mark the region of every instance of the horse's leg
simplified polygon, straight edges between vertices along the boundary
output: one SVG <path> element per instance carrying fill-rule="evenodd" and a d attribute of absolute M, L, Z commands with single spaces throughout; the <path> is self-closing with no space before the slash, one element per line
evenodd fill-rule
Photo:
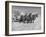
<path fill-rule="evenodd" d="M 25 23 L 25 20 L 23 20 L 23 23 Z"/>
<path fill-rule="evenodd" d="M 27 23 L 28 25 L 28 21 L 27 19 Z"/>
<path fill-rule="evenodd" d="M 31 24 L 33 20 L 31 18 Z"/>
<path fill-rule="evenodd" d="M 31 24 L 31 19 L 29 21 Z"/>
<path fill-rule="evenodd" d="M 34 23 L 34 20 L 32 20 L 32 23 Z"/>
<path fill-rule="evenodd" d="M 33 23 L 34 23 L 33 19 L 32 22 Z"/>
<path fill-rule="evenodd" d="M 25 20 L 24 18 L 24 22 L 25 24 Z"/>
<path fill-rule="evenodd" d="M 23 18 L 23 22 L 24 24 L 24 20 Z"/>

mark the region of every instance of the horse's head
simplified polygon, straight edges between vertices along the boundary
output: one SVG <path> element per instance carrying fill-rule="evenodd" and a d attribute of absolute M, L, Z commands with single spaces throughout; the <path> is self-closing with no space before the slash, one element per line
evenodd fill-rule
<path fill-rule="evenodd" d="M 36 17 L 38 17 L 38 14 L 36 14 Z"/>

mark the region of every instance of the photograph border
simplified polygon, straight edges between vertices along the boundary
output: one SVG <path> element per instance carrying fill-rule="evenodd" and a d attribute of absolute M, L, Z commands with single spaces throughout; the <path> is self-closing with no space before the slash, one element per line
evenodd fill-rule
<path fill-rule="evenodd" d="M 18 35 L 16 36 L 21 35 L 27 35 L 38 34 L 45 34 L 45 3 L 41 3 L 35 2 L 28 2 L 16 1 L 5 1 L 5 35 L 8 36 L 15 36 Z M 44 24 L 44 32 L 40 33 L 32 33 L 20 34 L 12 34 L 10 35 L 9 32 L 9 3 L 22 3 L 33 4 L 40 4 L 44 5 L 44 22 L 43 20 Z"/>

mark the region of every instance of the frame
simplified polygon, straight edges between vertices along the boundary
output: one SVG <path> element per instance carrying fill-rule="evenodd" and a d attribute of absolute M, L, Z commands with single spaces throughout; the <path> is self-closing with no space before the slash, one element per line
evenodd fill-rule
<path fill-rule="evenodd" d="M 14 36 L 18 35 L 16 36 L 21 35 L 26 35 L 39 34 L 45 34 L 45 3 L 41 3 L 33 2 L 26 2 L 12 1 L 5 1 L 5 35 L 8 36 Z M 29 16 L 30 13 L 30 18 Z M 21 16 L 23 17 L 20 17 Z"/>

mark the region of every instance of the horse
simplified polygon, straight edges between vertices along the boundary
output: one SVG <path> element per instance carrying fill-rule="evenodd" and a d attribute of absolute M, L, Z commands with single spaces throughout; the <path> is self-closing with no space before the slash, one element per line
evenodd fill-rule
<path fill-rule="evenodd" d="M 30 19 L 31 13 L 26 15 L 26 20 L 28 24 L 30 21 Z"/>
<path fill-rule="evenodd" d="M 23 15 L 22 15 L 18 17 L 19 16 L 16 16 L 16 20 L 15 21 L 13 17 L 13 20 L 16 22 L 20 22 L 21 23 L 22 21 L 24 24 L 26 20 L 27 23 L 31 22 L 29 23 L 34 23 L 34 21 L 36 18 L 37 16 L 38 18 L 38 14 L 31 15 L 33 14 L 31 13 Z"/>
<path fill-rule="evenodd" d="M 35 17 L 38 17 L 38 14 L 34 14 L 36 15 L 32 15 L 31 19 L 30 19 L 33 24 L 35 22 L 33 21 L 37 18 Z"/>
<path fill-rule="evenodd" d="M 28 24 L 30 22 L 31 16 L 31 12 L 28 16 L 28 14 L 23 15 L 25 16 L 21 15 L 19 23 L 20 22 L 26 23 L 25 22 L 25 20 Z"/>

